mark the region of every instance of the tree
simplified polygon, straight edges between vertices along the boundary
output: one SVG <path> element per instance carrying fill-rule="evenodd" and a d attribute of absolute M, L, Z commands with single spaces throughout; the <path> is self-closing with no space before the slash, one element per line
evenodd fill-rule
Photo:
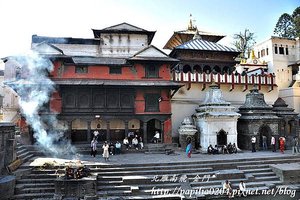
<path fill-rule="evenodd" d="M 254 33 L 250 32 L 249 29 L 245 29 L 243 33 L 241 32 L 237 34 L 234 34 L 233 39 L 234 37 L 234 41 L 233 44 L 236 48 L 237 50 L 241 52 L 240 57 L 242 58 L 246 58 L 246 54 L 248 59 L 252 46 L 255 44 Z"/>
<path fill-rule="evenodd" d="M 292 17 L 294 21 L 296 32 L 296 36 L 299 37 L 300 37 L 300 7 L 297 7 L 294 11 L 292 15 Z"/>
<path fill-rule="evenodd" d="M 277 22 L 273 33 L 281 37 L 293 38 L 300 37 L 300 7 L 297 7 L 294 11 L 292 15 L 285 13 L 280 16 Z"/>

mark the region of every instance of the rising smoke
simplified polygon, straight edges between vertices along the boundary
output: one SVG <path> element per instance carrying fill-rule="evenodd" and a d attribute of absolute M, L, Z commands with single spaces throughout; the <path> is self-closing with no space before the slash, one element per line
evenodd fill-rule
<path fill-rule="evenodd" d="M 67 128 L 61 124 L 53 113 L 45 115 L 40 115 L 40 111 L 42 111 L 49 102 L 51 95 L 55 89 L 55 85 L 49 78 L 47 74 L 53 70 L 53 66 L 50 60 L 44 57 L 39 56 L 36 52 L 31 52 L 25 56 L 14 57 L 14 60 L 19 64 L 19 68 L 16 72 L 16 78 L 5 83 L 9 86 L 19 95 L 19 104 L 21 113 L 25 118 L 27 123 L 32 129 L 38 146 L 43 150 L 45 154 L 61 158 L 67 156 L 72 159 L 76 154 L 76 149 L 70 143 L 70 141 L 64 138 L 64 132 Z"/>

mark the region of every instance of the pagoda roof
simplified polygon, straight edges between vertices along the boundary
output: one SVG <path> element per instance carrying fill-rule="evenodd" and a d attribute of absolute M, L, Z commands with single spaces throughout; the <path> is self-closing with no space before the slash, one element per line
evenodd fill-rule
<path fill-rule="evenodd" d="M 68 86 L 75 85 L 87 85 L 108 86 L 122 86 L 143 87 L 161 87 L 178 88 L 184 85 L 181 85 L 183 84 L 172 82 L 174 81 L 162 80 L 124 80 L 100 79 L 75 79 L 77 78 L 69 79 L 53 78 L 52 80 L 55 84 L 60 85 L 70 85 Z"/>
<path fill-rule="evenodd" d="M 178 46 L 174 48 L 176 50 L 178 49 L 193 50 L 211 51 L 226 52 L 240 53 L 233 48 L 232 48 L 219 44 L 198 38 L 197 39 L 193 39 Z"/>
<path fill-rule="evenodd" d="M 93 33 L 95 38 L 100 38 L 103 33 L 116 33 L 133 34 L 144 34 L 148 36 L 148 44 L 152 44 L 151 43 L 156 32 L 157 31 L 148 31 L 146 30 L 124 22 L 113 26 L 112 26 L 102 29 L 92 29 Z"/>
<path fill-rule="evenodd" d="M 194 35 L 198 32 L 202 39 L 213 42 L 217 42 L 223 38 L 225 37 L 225 35 L 217 34 L 209 32 L 202 31 L 200 30 L 194 29 L 192 30 L 186 30 L 178 31 L 174 32 L 170 39 L 168 41 L 163 48 L 172 50 L 174 48 L 184 43 L 193 39 Z"/>
<path fill-rule="evenodd" d="M 139 51 L 130 58 L 127 60 L 138 61 L 156 61 L 173 62 L 179 62 L 179 60 L 169 57 L 168 55 L 156 47 L 152 45 L 149 46 Z"/>
<path fill-rule="evenodd" d="M 116 65 L 124 65 L 128 62 L 127 61 L 125 58 L 107 57 L 97 57 L 79 56 L 76 56 L 72 57 L 72 62 L 73 60 L 74 64 L 81 65 Z"/>

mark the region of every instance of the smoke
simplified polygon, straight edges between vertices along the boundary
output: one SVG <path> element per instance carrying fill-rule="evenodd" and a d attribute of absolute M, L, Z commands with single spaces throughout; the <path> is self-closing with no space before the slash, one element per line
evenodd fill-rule
<path fill-rule="evenodd" d="M 22 114 L 25 118 L 28 125 L 32 128 L 37 144 L 44 152 L 44 153 L 55 157 L 74 156 L 76 155 L 76 149 L 70 143 L 70 141 L 64 138 L 64 132 L 68 129 L 58 121 L 55 114 L 45 110 L 48 106 L 51 95 L 55 90 L 55 85 L 49 78 L 47 74 L 53 70 L 53 66 L 50 60 L 44 57 L 39 56 L 36 52 L 31 52 L 27 55 L 13 58 L 19 65 L 21 67 L 16 70 L 16 79 L 5 83 L 9 86 L 18 94 L 20 110 Z M 40 115 L 40 111 L 46 112 L 48 114 Z"/>

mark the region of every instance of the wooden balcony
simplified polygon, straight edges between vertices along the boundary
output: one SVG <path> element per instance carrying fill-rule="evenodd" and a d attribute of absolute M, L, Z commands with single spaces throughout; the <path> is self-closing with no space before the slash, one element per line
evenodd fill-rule
<path fill-rule="evenodd" d="M 269 73 L 256 75 L 256 74 L 249 75 L 233 74 L 224 74 L 216 73 L 218 74 L 209 73 L 211 74 L 202 73 L 194 72 L 196 73 L 186 72 L 188 73 L 180 72 L 175 72 L 174 70 L 173 75 L 173 81 L 177 82 L 186 83 L 189 85 L 192 83 L 201 83 L 202 85 L 202 90 L 203 90 L 207 87 L 205 86 L 210 84 L 214 81 L 215 83 L 220 85 L 225 84 L 230 84 L 230 91 L 233 90 L 235 85 L 243 85 L 244 87 L 243 91 L 247 90 L 249 85 L 255 85 L 260 90 L 262 86 L 268 86 L 269 91 L 272 91 L 275 86 L 276 86 L 275 79 L 275 75 Z"/>

